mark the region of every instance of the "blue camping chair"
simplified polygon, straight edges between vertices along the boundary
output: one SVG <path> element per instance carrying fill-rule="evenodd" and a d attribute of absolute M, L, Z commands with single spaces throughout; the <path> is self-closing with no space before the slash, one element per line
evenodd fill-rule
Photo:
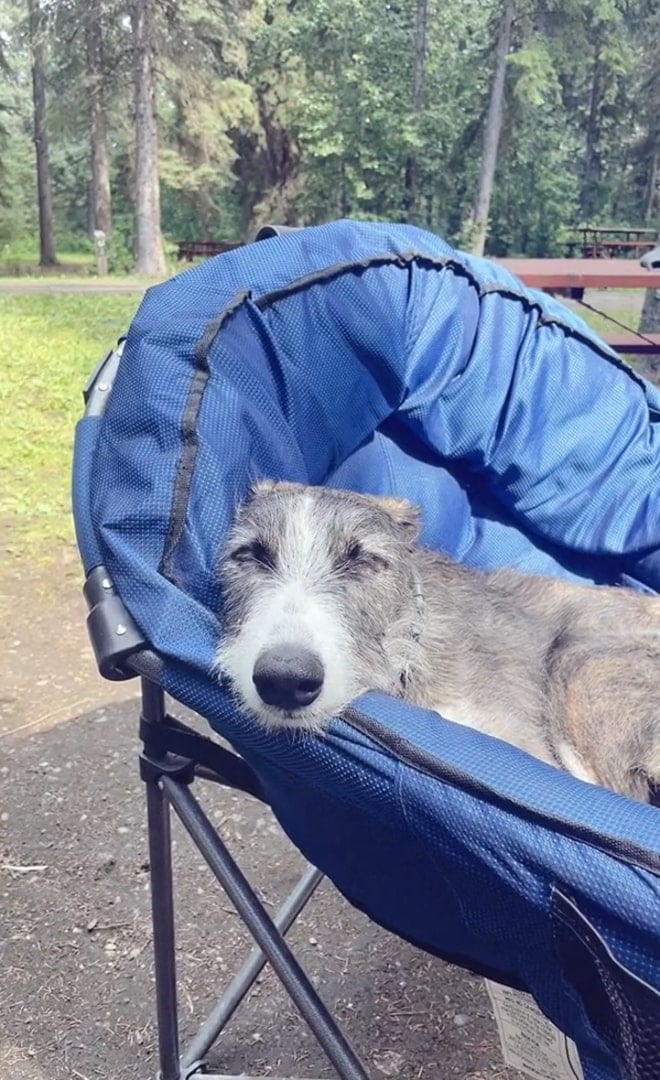
<path fill-rule="evenodd" d="M 488 262 L 456 251 L 434 236 L 412 227 L 344 221 L 270 237 L 219 256 L 148 291 L 121 346 L 107 356 L 86 389 L 87 412 L 77 427 L 73 481 L 74 515 L 86 580 L 90 632 L 101 674 L 111 679 L 142 676 L 141 767 L 147 793 L 162 1080 L 200 1076 L 206 1052 L 267 957 L 344 1080 L 363 1080 L 368 1075 L 294 959 L 281 935 L 325 873 L 351 902 L 380 924 L 429 952 L 533 995 L 543 1012 L 576 1042 L 586 1080 L 656 1080 L 660 1075 L 660 818 L 658 811 L 581 782 L 505 744 L 378 693 L 365 694 L 336 719 L 325 737 L 294 738 L 287 732 L 266 732 L 236 708 L 211 671 L 223 608 L 215 570 L 225 531 L 249 481 L 261 475 L 405 496 L 423 508 L 423 540 L 465 562 L 660 591 L 660 393 L 637 377 L 569 310 Z M 188 1048 L 178 1046 L 169 821 L 172 806 L 237 907 L 259 946 Z M 265 800 L 312 867 L 273 924 L 190 791 L 195 776 L 218 781 Z M 164 693 L 202 714 L 235 751 L 186 727 L 165 712 Z"/>

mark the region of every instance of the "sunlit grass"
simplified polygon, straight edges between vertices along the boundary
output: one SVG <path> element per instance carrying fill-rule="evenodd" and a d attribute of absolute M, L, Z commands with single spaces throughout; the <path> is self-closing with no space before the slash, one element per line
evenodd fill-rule
<path fill-rule="evenodd" d="M 72 271 L 88 277 L 95 269 L 95 257 L 91 251 L 57 251 L 57 263 L 55 267 L 43 268 L 39 266 L 39 254 L 38 243 L 26 239 L 9 244 L 0 245 L 0 274 L 8 276 L 15 280 L 16 276 L 51 276 L 65 273 Z"/>
<path fill-rule="evenodd" d="M 0 244 L 0 282 L 6 280 L 14 285 L 19 280 L 30 283 L 34 281 L 65 282 L 80 280 L 89 283 L 90 278 L 97 279 L 97 266 L 96 257 L 93 251 L 68 250 L 57 246 L 56 252 L 57 262 L 54 266 L 44 267 L 39 264 L 38 240 L 28 238 L 5 244 Z M 168 277 L 184 268 L 176 259 L 177 246 L 166 240 L 164 246 Z M 101 280 L 109 281 L 123 280 L 135 282 L 141 280 L 120 269 L 115 268 L 111 258 L 109 276 Z"/>
<path fill-rule="evenodd" d="M 112 291 L 118 287 L 122 289 L 130 289 L 136 292 L 181 271 L 181 264 L 169 269 L 165 275 L 154 277 L 135 275 L 110 275 L 105 279 L 86 273 L 61 272 L 61 267 L 45 273 L 35 267 L 33 272 L 23 271 L 19 274 L 2 273 L 2 266 L 0 262 L 0 285 L 16 291 L 23 291 L 35 294 L 46 291 L 54 286 L 61 286 L 75 290 L 77 286 L 82 285 L 89 291 L 98 286 L 99 291 L 103 290 Z"/>
<path fill-rule="evenodd" d="M 640 318 L 637 313 L 628 309 L 616 310 L 618 309 L 608 310 L 607 315 L 611 317 L 606 319 L 606 316 L 586 309 L 581 306 L 576 306 L 575 310 L 596 333 L 603 337 L 612 336 L 621 328 L 609 320 L 612 319 L 630 329 L 636 330 Z"/>
<path fill-rule="evenodd" d="M 137 295 L 0 295 L 0 469 L 0 549 L 10 554 L 43 557 L 73 537 L 70 512 L 70 481 L 72 444 L 75 424 L 82 411 L 81 388 L 98 360 L 126 329 L 141 296 Z"/>
<path fill-rule="evenodd" d="M 593 311 L 577 303 L 571 303 L 572 309 L 585 320 L 588 324 L 597 334 L 605 339 L 609 337 L 615 337 L 622 327 L 632 330 L 637 330 L 639 326 L 643 293 L 634 294 L 633 291 L 628 291 L 628 305 L 620 308 L 614 306 L 605 308 L 607 312 Z M 633 368 L 637 368 L 641 374 L 653 381 L 655 377 L 649 370 L 647 359 L 638 355 L 625 355 L 621 358 Z M 586 300 L 596 308 L 604 303 L 598 294 L 586 293 Z M 638 303 L 632 302 L 638 299 Z"/>

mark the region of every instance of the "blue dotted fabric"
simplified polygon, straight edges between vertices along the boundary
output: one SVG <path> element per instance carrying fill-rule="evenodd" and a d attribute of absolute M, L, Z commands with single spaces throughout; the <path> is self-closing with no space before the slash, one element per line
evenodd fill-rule
<path fill-rule="evenodd" d="M 570 311 L 492 264 L 454 251 L 441 240 L 411 227 L 339 222 L 236 249 L 148 291 L 131 326 L 106 415 L 80 422 L 74 465 L 74 515 L 85 570 L 102 561 L 147 640 L 164 657 L 163 684 L 172 695 L 202 713 L 258 770 L 277 816 L 295 843 L 373 918 L 423 947 L 530 989 L 547 1013 L 578 1041 L 588 1080 L 652 1074 L 628 1071 L 624 1034 L 611 1036 L 612 1020 L 587 1003 L 553 904 L 554 889 L 567 894 L 612 961 L 612 980 L 620 969 L 660 993 L 660 833 L 658 811 L 594 789 L 490 739 L 374 693 L 358 703 L 374 730 L 337 720 L 326 738 L 293 739 L 285 733 L 267 735 L 235 709 L 210 672 L 223 611 L 214 570 L 228 523 L 250 479 L 272 476 L 404 495 L 423 506 L 423 540 L 474 566 L 514 565 L 523 570 L 660 591 L 660 394 L 625 367 Z M 192 387 L 198 396 L 181 527 L 172 534 L 171 515 L 181 483 Z M 602 961 L 594 961 L 593 985 L 604 978 Z M 206 332 L 210 344 L 202 364 L 198 346 Z M 231 315 L 218 319 L 239 293 Z"/>

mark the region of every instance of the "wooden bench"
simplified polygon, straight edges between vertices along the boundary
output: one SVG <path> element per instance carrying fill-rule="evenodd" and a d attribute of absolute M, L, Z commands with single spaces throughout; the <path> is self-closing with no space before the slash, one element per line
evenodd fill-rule
<path fill-rule="evenodd" d="M 576 250 L 585 258 L 593 258 L 624 257 L 630 255 L 638 255 L 656 243 L 657 229 L 645 227 L 640 228 L 615 226 L 574 226 L 564 238 L 564 246 L 568 257 L 573 257 Z"/>
<path fill-rule="evenodd" d="M 494 261 L 505 267 L 529 287 L 579 299 L 584 290 L 606 288 L 660 289 L 660 269 L 647 270 L 629 259 L 519 259 L 498 259 Z M 624 355 L 660 355 L 660 333 L 649 333 L 640 338 L 631 330 L 612 326 L 612 330 L 600 335 L 614 350 Z"/>
<path fill-rule="evenodd" d="M 224 253 L 243 245 L 238 242 L 231 242 L 207 240 L 181 240 L 177 242 L 177 260 L 185 260 L 191 262 L 195 257 L 207 258 Z"/>
<path fill-rule="evenodd" d="M 492 260 L 507 268 L 527 286 L 546 290 L 559 289 L 594 289 L 609 288 L 660 289 L 660 271 L 644 269 L 632 259 L 568 259 L 554 258 L 542 259 L 505 258 Z"/>
<path fill-rule="evenodd" d="M 643 338 L 638 337 L 634 332 L 616 329 L 601 336 L 606 343 L 617 352 L 621 354 L 638 355 L 660 355 L 660 333 L 646 333 Z"/>
<path fill-rule="evenodd" d="M 600 239 L 581 245 L 582 257 L 587 258 L 609 258 L 630 253 L 639 258 L 646 250 L 652 250 L 657 242 L 653 240 L 629 240 Z"/>

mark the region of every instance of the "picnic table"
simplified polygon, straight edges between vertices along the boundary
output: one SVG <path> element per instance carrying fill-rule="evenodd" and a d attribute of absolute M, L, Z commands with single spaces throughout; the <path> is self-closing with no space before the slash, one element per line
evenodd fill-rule
<path fill-rule="evenodd" d="M 647 270 L 631 260 L 625 259 L 609 259 L 596 262 L 592 259 L 556 258 L 505 258 L 494 260 L 507 268 L 529 286 L 550 291 L 563 288 L 636 288 L 640 289 L 660 288 L 660 272 Z"/>
<path fill-rule="evenodd" d="M 551 293 L 567 295 L 582 303 L 585 289 L 615 288 L 620 289 L 660 289 L 660 270 L 647 270 L 629 259 L 593 259 L 551 258 L 545 259 L 506 258 L 495 260 L 516 275 L 525 285 Z M 619 325 L 612 318 L 613 330 L 601 336 L 616 351 L 627 354 L 660 354 L 660 334 L 642 334 Z"/>
<path fill-rule="evenodd" d="M 658 233 L 657 229 L 645 228 L 598 226 L 581 226 L 573 229 L 574 236 L 565 243 L 567 257 L 573 257 L 577 249 L 583 258 L 617 258 L 629 256 L 639 259 L 644 252 L 653 248 L 658 242 L 657 237 Z"/>
<path fill-rule="evenodd" d="M 191 261 L 196 257 L 208 258 L 226 252 L 242 245 L 238 242 L 234 242 L 210 240 L 181 240 L 177 241 L 177 260 L 182 260 Z"/>

